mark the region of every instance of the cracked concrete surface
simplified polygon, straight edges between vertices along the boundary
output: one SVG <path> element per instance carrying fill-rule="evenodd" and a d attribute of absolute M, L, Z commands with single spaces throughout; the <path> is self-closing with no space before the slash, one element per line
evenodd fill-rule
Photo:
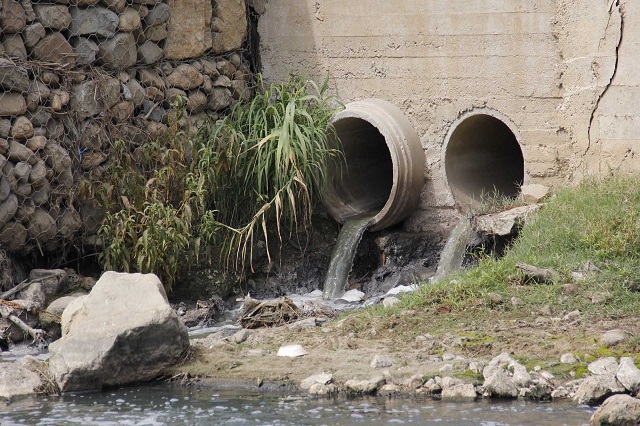
<path fill-rule="evenodd" d="M 404 224 L 407 229 L 417 231 L 441 222 L 445 228 L 455 217 L 455 203 L 444 178 L 443 151 L 444 140 L 452 125 L 464 112 L 480 108 L 495 110 L 515 124 L 525 159 L 525 182 L 553 185 L 573 183 L 585 175 L 609 170 L 640 171 L 640 157 L 635 152 L 640 142 L 640 117 L 637 106 L 640 91 L 640 27 L 640 3 L 632 0 L 453 0 L 446 2 L 435 0 L 397 2 L 362 0 L 343 1 L 337 0 L 270 0 L 259 24 L 265 78 L 273 80 L 285 79 L 291 71 L 303 72 L 308 69 L 310 77 L 321 79 L 329 72 L 333 78 L 333 90 L 344 102 L 370 97 L 378 97 L 394 103 L 405 113 L 418 131 L 426 155 L 425 170 L 427 181 L 421 199 L 420 210 Z"/>

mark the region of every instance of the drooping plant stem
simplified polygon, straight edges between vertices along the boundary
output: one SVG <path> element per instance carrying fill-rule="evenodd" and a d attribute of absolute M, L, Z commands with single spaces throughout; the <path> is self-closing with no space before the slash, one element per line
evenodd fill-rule
<path fill-rule="evenodd" d="M 266 85 L 258 75 L 255 97 L 248 101 L 239 101 L 223 119 L 206 122 L 195 134 L 180 126 L 182 109 L 178 106 L 164 138 L 149 141 L 134 150 L 121 140 L 113 143 L 111 167 L 105 175 L 93 177 L 83 190 L 98 200 L 108 211 L 99 233 L 103 243 L 101 259 L 105 268 L 128 271 L 156 272 L 170 288 L 178 275 L 200 260 L 212 261 L 220 259 L 240 272 L 249 265 L 253 246 L 260 238 L 266 241 L 272 232 L 281 240 L 285 232 L 308 227 L 315 202 L 326 183 L 328 161 L 342 156 L 329 121 L 340 105 L 327 94 L 328 78 L 321 86 L 303 77 L 295 76 L 285 83 Z"/>

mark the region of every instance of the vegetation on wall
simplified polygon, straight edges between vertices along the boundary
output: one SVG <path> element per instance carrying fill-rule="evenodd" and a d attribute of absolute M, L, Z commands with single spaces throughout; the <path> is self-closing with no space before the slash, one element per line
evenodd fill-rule
<path fill-rule="evenodd" d="M 332 128 L 328 121 L 336 111 L 336 101 L 327 94 L 327 80 L 321 85 L 296 75 L 286 82 L 265 87 L 259 75 L 254 99 L 237 103 L 225 117 L 216 121 L 211 120 L 194 132 L 184 126 L 179 113 L 172 118 L 168 131 L 162 138 L 147 142 L 133 151 L 125 141 L 114 142 L 108 172 L 99 178 L 94 177 L 86 188 L 108 211 L 98 234 L 104 243 L 100 258 L 105 269 L 157 273 L 169 289 L 179 274 L 200 260 L 213 261 L 221 260 L 241 271 L 249 264 L 252 247 L 259 239 L 267 239 L 272 230 L 280 240 L 285 232 L 307 227 L 318 195 L 326 181 L 327 162 L 340 156 L 340 150 L 330 144 Z"/>

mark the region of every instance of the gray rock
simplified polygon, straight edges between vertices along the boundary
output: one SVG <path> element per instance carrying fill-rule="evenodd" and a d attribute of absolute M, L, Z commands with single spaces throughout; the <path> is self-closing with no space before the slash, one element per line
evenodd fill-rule
<path fill-rule="evenodd" d="M 91 117 L 97 115 L 102 110 L 98 100 L 97 91 L 97 86 L 95 80 L 88 80 L 72 87 L 70 103 L 72 109 L 80 119 Z"/>
<path fill-rule="evenodd" d="M 188 93 L 188 100 L 187 107 L 188 111 L 192 114 L 198 114 L 204 110 L 207 104 L 208 99 L 206 94 L 198 90 L 193 90 Z"/>
<path fill-rule="evenodd" d="M 483 385 L 485 389 L 485 393 L 489 396 L 503 398 L 516 398 L 518 395 L 518 390 L 515 384 L 502 368 L 494 368 L 489 376 L 485 381 Z"/>
<path fill-rule="evenodd" d="M 161 60 L 164 55 L 164 51 L 155 43 L 151 41 L 146 41 L 137 47 L 137 55 L 138 61 L 145 65 L 149 65 L 157 62 Z"/>
<path fill-rule="evenodd" d="M 11 136 L 16 139 L 20 140 L 24 140 L 30 138 L 33 134 L 34 130 L 31 121 L 25 116 L 19 116 L 13 121 L 11 131 Z"/>
<path fill-rule="evenodd" d="M 217 0 L 214 14 L 219 22 L 218 26 L 219 32 L 216 32 L 213 37 L 213 49 L 216 54 L 220 54 L 240 49 L 247 35 L 246 14 L 245 0 Z"/>
<path fill-rule="evenodd" d="M 516 228 L 522 226 L 526 221 L 530 217 L 539 209 L 541 205 L 536 204 L 513 208 L 503 212 L 478 216 L 474 220 L 474 228 L 479 233 L 487 235 L 499 235 L 504 236 L 512 234 Z"/>
<path fill-rule="evenodd" d="M 229 107 L 233 101 L 231 93 L 228 88 L 214 88 L 208 98 L 208 107 L 213 111 L 220 111 L 225 109 Z"/>
<path fill-rule="evenodd" d="M 146 27 L 144 31 L 144 39 L 155 42 L 159 42 L 164 40 L 167 36 L 167 24 L 160 24 Z"/>
<path fill-rule="evenodd" d="M 332 379 L 332 374 L 328 373 L 322 373 L 320 374 L 312 375 L 302 380 L 300 384 L 300 389 L 304 390 L 308 390 L 314 385 L 327 385 L 331 383 Z"/>
<path fill-rule="evenodd" d="M 628 395 L 615 395 L 610 397 L 595 411 L 590 420 L 590 426 L 636 426 L 640 424 L 640 399 L 634 398 Z"/>
<path fill-rule="evenodd" d="M 161 24 L 167 22 L 169 18 L 170 12 L 169 5 L 165 3 L 161 3 L 149 9 L 147 14 L 144 19 L 146 25 L 151 26 Z"/>
<path fill-rule="evenodd" d="M 310 395 L 317 396 L 328 396 L 337 393 L 338 389 L 333 383 L 325 384 L 316 383 L 311 386 L 308 391 Z"/>
<path fill-rule="evenodd" d="M 14 90 L 15 91 L 20 92 L 29 90 L 31 85 L 26 69 L 19 67 L 9 60 L 4 58 L 0 58 L 0 87 L 8 91 Z"/>
<path fill-rule="evenodd" d="M 596 375 L 605 374 L 615 374 L 618 369 L 618 364 L 615 357 L 605 357 L 607 358 L 602 358 L 588 364 L 588 370 L 592 373 Z"/>
<path fill-rule="evenodd" d="M 98 97 L 104 106 L 104 107 L 109 109 L 114 107 L 120 99 L 120 88 L 121 86 L 119 80 L 115 78 L 103 78 L 98 81 Z"/>
<path fill-rule="evenodd" d="M 145 93 L 144 89 L 137 80 L 133 79 L 126 83 L 126 87 L 128 90 L 129 95 L 130 93 L 130 98 L 133 102 L 135 107 L 140 106 L 145 99 Z M 126 94 L 128 93 L 124 92 L 125 99 L 128 99 Z"/>
<path fill-rule="evenodd" d="M 30 271 L 29 279 L 33 281 L 37 281 L 42 284 L 47 300 L 51 300 L 55 296 L 62 291 L 67 280 L 67 273 L 61 269 L 34 269 Z"/>
<path fill-rule="evenodd" d="M 2 43 L 0 47 L 0 52 L 9 57 L 19 59 L 27 59 L 27 52 L 22 38 L 20 34 L 7 34 L 1 39 Z"/>
<path fill-rule="evenodd" d="M 55 300 L 49 304 L 45 310 L 51 314 L 57 316 L 62 317 L 62 314 L 69 304 L 81 296 L 64 296 Z"/>
<path fill-rule="evenodd" d="M 381 376 L 366 380 L 356 380 L 354 379 L 346 381 L 344 385 L 346 390 L 351 394 L 364 395 L 371 395 L 376 393 L 379 387 L 380 387 L 386 383 L 386 380 Z"/>
<path fill-rule="evenodd" d="M 38 20 L 45 28 L 61 31 L 67 29 L 71 23 L 72 17 L 67 6 L 63 5 L 43 4 L 35 4 L 33 9 Z"/>
<path fill-rule="evenodd" d="M 236 68 L 230 61 L 223 59 L 217 59 L 216 62 L 216 68 L 219 74 L 224 75 L 230 78 L 232 78 L 235 72 L 236 72 Z"/>
<path fill-rule="evenodd" d="M 71 43 L 77 56 L 77 65 L 89 65 L 95 62 L 97 55 L 99 51 L 98 45 L 92 40 L 86 37 L 74 37 Z"/>
<path fill-rule="evenodd" d="M 43 183 L 32 192 L 31 198 L 36 206 L 41 206 L 48 202 L 51 188 L 49 181 L 45 179 Z"/>
<path fill-rule="evenodd" d="M 229 338 L 229 340 L 237 344 L 240 344 L 245 342 L 251 335 L 252 334 L 250 330 L 244 328 L 238 331 Z"/>
<path fill-rule="evenodd" d="M 537 203 L 541 201 L 549 192 L 549 187 L 539 184 L 529 184 L 527 185 L 522 185 L 520 188 L 520 193 L 519 197 L 526 203 Z"/>
<path fill-rule="evenodd" d="M 166 89 L 166 84 L 165 82 L 156 71 L 145 68 L 142 69 L 138 70 L 138 78 L 140 82 L 143 87 L 155 87 L 161 89 Z"/>
<path fill-rule="evenodd" d="M 514 384 L 518 387 L 526 387 L 532 384 L 532 379 L 531 375 L 527 372 L 526 367 L 518 363 L 514 363 L 510 365 L 510 370 L 512 370 L 512 376 L 511 378 Z"/>
<path fill-rule="evenodd" d="M 84 305 L 85 300 L 87 299 L 88 295 L 83 295 L 77 297 L 69 302 L 62 312 L 60 323 L 61 325 L 62 335 L 65 335 L 69 333 L 69 328 L 72 321 L 75 317 L 80 311 Z"/>
<path fill-rule="evenodd" d="M 38 387 L 42 385 L 42 381 L 40 375 L 23 366 L 12 363 L 6 363 L 0 363 L 0 398 L 9 400 L 18 397 L 34 394 Z"/>
<path fill-rule="evenodd" d="M 42 284 L 38 282 L 33 282 L 30 286 L 16 294 L 16 298 L 22 300 L 27 301 L 29 305 L 37 308 L 37 310 L 42 310 L 45 306 L 46 296 Z"/>
<path fill-rule="evenodd" d="M 580 385 L 576 391 L 574 398 L 574 402 L 581 404 L 595 405 L 599 403 L 605 398 L 615 393 L 621 393 L 625 391 L 625 388 L 619 383 L 614 374 L 603 374 L 599 375 L 587 377 Z"/>
<path fill-rule="evenodd" d="M 600 341 L 603 345 L 610 346 L 614 346 L 625 341 L 628 337 L 626 333 L 621 330 L 616 329 L 608 331 L 601 335 Z"/>
<path fill-rule="evenodd" d="M 90 293 L 75 310 L 66 327 L 63 326 L 64 337 L 50 345 L 50 370 L 62 391 L 99 389 L 105 386 L 114 386 L 143 381 L 156 377 L 162 369 L 178 361 L 189 345 L 187 330 L 168 303 L 162 284 L 154 274 L 125 274 L 105 272 Z M 75 301 L 64 310 L 63 317 L 71 308 Z"/>
<path fill-rule="evenodd" d="M 126 10 L 120 14 L 118 27 L 121 31 L 126 32 L 132 32 L 137 29 L 141 27 L 141 18 L 139 14 L 135 9 L 131 8 L 126 8 Z"/>
<path fill-rule="evenodd" d="M 171 74 L 167 78 L 167 82 L 168 86 L 186 90 L 192 89 L 200 86 L 203 82 L 203 76 L 194 66 L 187 64 L 181 64 L 175 68 Z"/>
<path fill-rule="evenodd" d="M 137 57 L 137 51 L 134 36 L 130 33 L 118 33 L 113 37 L 104 42 L 99 45 L 98 59 L 106 68 L 114 70 L 120 70 L 132 67 L 136 63 Z"/>
<path fill-rule="evenodd" d="M 376 354 L 370 364 L 371 368 L 379 369 L 382 368 L 387 368 L 392 366 L 393 364 L 392 360 L 387 356 L 383 354 Z"/>
<path fill-rule="evenodd" d="M 393 296 L 389 296 L 391 297 L 385 297 L 382 302 L 383 306 L 386 308 L 388 308 L 397 305 L 399 302 L 400 304 L 400 299 L 397 298 Z"/>
<path fill-rule="evenodd" d="M 67 238 L 72 237 L 75 233 L 79 231 L 82 226 L 81 218 L 78 212 L 74 209 L 72 205 L 68 205 L 64 210 L 58 217 L 56 221 L 58 232 L 62 237 Z"/>
<path fill-rule="evenodd" d="M 35 134 L 35 128 L 39 127 L 42 128 L 46 127 L 48 123 L 51 118 L 51 112 L 46 108 L 40 108 L 32 112 L 28 113 L 27 116 L 31 122 L 34 127 L 34 136 Z M 47 139 L 42 135 L 36 136 L 37 137 Z"/>
<path fill-rule="evenodd" d="M 475 400 L 477 396 L 474 385 L 469 383 L 463 383 L 451 386 L 443 387 L 441 395 L 442 400 L 451 401 L 453 400 L 458 401 L 462 401 Z"/>
<path fill-rule="evenodd" d="M 35 188 L 39 188 L 45 184 L 46 180 L 46 176 L 47 170 L 44 161 L 38 160 L 33 166 L 30 173 L 29 177 L 29 181 Z"/>
<path fill-rule="evenodd" d="M 165 57 L 169 60 L 180 60 L 199 57 L 212 48 L 212 34 L 211 30 L 212 2 L 208 0 L 172 0 L 167 3 L 171 9 L 178 8 L 181 13 L 174 13 L 169 21 L 167 21 L 167 35 L 164 48 L 165 52 Z"/>
<path fill-rule="evenodd" d="M 5 92 L 0 94 L 0 116 L 18 116 L 26 113 L 27 107 L 26 102 L 24 98 L 21 94 L 13 92 Z"/>
<path fill-rule="evenodd" d="M 23 248 L 26 242 L 28 236 L 27 231 L 23 224 L 19 222 L 10 221 L 2 227 L 2 223 L 0 220 L 0 245 L 9 252 L 16 252 Z M 2 204 L 0 204 L 0 215 L 1 213 L 1 208 Z"/>
<path fill-rule="evenodd" d="M 148 115 L 149 119 L 160 123 L 164 121 L 166 116 L 166 111 L 165 109 L 150 101 L 144 100 L 142 104 L 142 108 L 143 114 Z"/>
<path fill-rule="evenodd" d="M 57 227 L 55 221 L 45 209 L 37 207 L 35 210 L 34 214 L 30 217 L 26 227 L 30 238 L 36 241 L 40 244 L 43 245 L 54 238 L 57 232 Z"/>
<path fill-rule="evenodd" d="M 14 170 L 14 175 L 18 182 L 23 181 L 27 181 L 29 176 L 31 172 L 32 166 L 29 164 L 25 162 L 20 162 L 15 165 Z"/>
<path fill-rule="evenodd" d="M 32 52 L 35 59 L 45 62 L 65 64 L 73 66 L 75 63 L 75 53 L 73 48 L 64 36 L 60 33 L 56 32 L 47 35 L 40 40 L 34 47 Z"/>
<path fill-rule="evenodd" d="M 131 2 L 126 0 L 101 0 L 101 2 L 107 6 L 110 10 L 112 10 L 118 14 L 120 14 L 124 12 L 128 4 L 132 3 Z"/>
<path fill-rule="evenodd" d="M 2 202 L 6 200 L 9 196 L 11 192 L 11 189 L 8 181 L 4 176 L 0 176 L 0 202 Z"/>
<path fill-rule="evenodd" d="M 0 226 L 6 225 L 15 215 L 18 210 L 18 197 L 15 196 L 15 194 L 12 194 L 7 197 L 7 199 L 0 203 Z"/>
<path fill-rule="evenodd" d="M 552 400 L 558 400 L 565 399 L 569 398 L 570 394 L 568 390 L 564 388 L 559 388 L 552 391 L 551 396 Z"/>
<path fill-rule="evenodd" d="M 633 393 L 640 393 L 640 369 L 636 366 L 633 358 L 628 357 L 621 358 L 619 366 L 616 372 L 616 377 L 621 384 L 629 391 Z"/>
<path fill-rule="evenodd" d="M 7 0 L 3 0 L 1 5 L 2 13 L 0 16 L 0 28 L 2 28 L 2 32 L 6 34 L 22 32 L 26 25 L 26 14 L 24 8 L 17 1 Z"/>
<path fill-rule="evenodd" d="M 11 125 L 11 121 L 9 119 L 1 118 L 0 119 L 0 138 L 7 138 L 9 135 Z M 0 96 L 0 105 L 2 100 Z M 0 94 L 1 97 L 3 95 L 1 94 Z M 8 146 L 5 148 L 8 149 Z M 2 146 L 1 144 L 0 147 Z"/>
<path fill-rule="evenodd" d="M 79 36 L 83 35 L 88 36 L 113 37 L 115 35 L 118 28 L 119 19 L 117 14 L 103 7 L 97 7 L 85 8 L 71 7 L 70 9 L 72 20 L 68 30 L 72 35 Z"/>
<path fill-rule="evenodd" d="M 35 164 L 37 160 L 33 151 L 32 151 L 23 144 L 13 139 L 9 141 L 9 149 L 7 153 L 7 158 L 12 161 L 16 163 L 22 161 Z"/>
<path fill-rule="evenodd" d="M 38 22 L 34 22 L 26 27 L 22 33 L 25 47 L 30 49 L 34 47 L 46 34 L 46 30 L 42 24 Z"/>

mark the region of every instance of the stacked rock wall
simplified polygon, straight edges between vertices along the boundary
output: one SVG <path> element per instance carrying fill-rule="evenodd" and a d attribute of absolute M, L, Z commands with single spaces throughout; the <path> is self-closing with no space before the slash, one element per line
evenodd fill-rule
<path fill-rule="evenodd" d="M 0 248 L 17 254 L 59 252 L 62 247 L 95 242 L 95 235 L 101 220 L 98 207 L 78 194 L 78 186 L 87 174 L 102 171 L 108 162 L 111 143 L 120 138 L 134 147 L 161 134 L 166 126 L 173 102 L 179 95 L 186 103 L 187 120 L 197 124 L 203 116 L 220 114 L 242 96 L 249 96 L 246 86 L 251 75 L 241 50 L 247 34 L 247 9 L 244 0 L 79 0 L 43 0 L 0 0 L 0 189 Z"/>

